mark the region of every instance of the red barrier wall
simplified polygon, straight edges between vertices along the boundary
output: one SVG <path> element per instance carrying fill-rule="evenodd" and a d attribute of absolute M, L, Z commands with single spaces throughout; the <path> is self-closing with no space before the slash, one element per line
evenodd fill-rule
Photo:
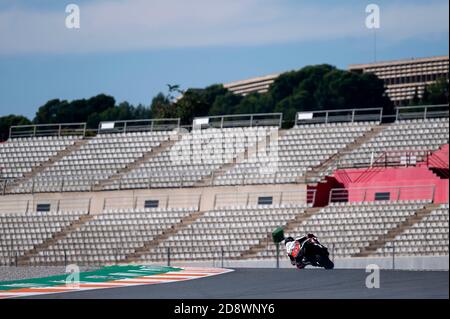
<path fill-rule="evenodd" d="M 343 183 L 348 190 L 349 196 L 348 201 L 373 201 L 376 192 L 390 192 L 391 199 L 407 200 L 422 199 L 428 199 L 434 197 L 435 203 L 444 203 L 448 201 L 449 180 L 440 178 L 425 166 L 417 167 L 390 168 L 356 169 L 335 170 L 334 176 L 338 182 Z M 431 186 L 434 186 L 434 192 Z"/>
<path fill-rule="evenodd" d="M 326 182 L 321 182 L 316 185 L 318 186 L 307 186 L 307 190 L 315 189 L 316 191 L 315 200 L 313 206 L 314 207 L 322 207 L 327 206 L 329 202 L 329 198 L 330 190 L 334 188 L 344 188 L 344 184 L 341 183 L 337 181 L 335 177 L 327 176 L 326 177 Z"/>

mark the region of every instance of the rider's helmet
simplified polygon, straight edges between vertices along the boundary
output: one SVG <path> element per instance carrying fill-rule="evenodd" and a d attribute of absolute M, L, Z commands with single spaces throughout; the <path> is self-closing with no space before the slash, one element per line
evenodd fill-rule
<path fill-rule="evenodd" d="M 284 239 L 284 243 L 286 246 L 289 242 L 293 242 L 294 240 L 294 238 L 292 237 L 288 237 Z"/>
<path fill-rule="evenodd" d="M 285 241 L 286 253 L 289 255 L 291 255 L 293 250 L 294 250 L 295 246 L 295 241 L 293 237 L 288 237 L 283 241 Z"/>

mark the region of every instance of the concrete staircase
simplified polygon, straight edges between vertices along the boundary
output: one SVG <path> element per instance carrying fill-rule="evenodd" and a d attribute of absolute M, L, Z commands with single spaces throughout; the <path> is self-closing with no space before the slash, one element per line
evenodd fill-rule
<path fill-rule="evenodd" d="M 227 171 L 231 170 L 238 162 L 238 158 L 233 158 L 232 162 L 227 163 L 223 165 L 218 169 L 213 171 L 211 174 L 204 176 L 198 181 L 194 184 L 194 187 L 201 187 L 212 186 L 215 179 L 216 178 L 225 175 Z M 248 150 L 247 150 L 240 156 L 243 158 L 247 158 L 248 156 Z"/>
<path fill-rule="evenodd" d="M 443 179 L 449 179 L 450 174 L 449 173 L 449 169 L 448 165 L 449 161 L 449 144 L 445 144 L 440 146 L 438 150 L 437 150 L 429 157 L 428 162 L 428 167 L 438 178 Z"/>
<path fill-rule="evenodd" d="M 32 171 L 27 173 L 19 180 L 13 182 L 8 184 L 6 188 L 6 192 L 12 191 L 16 187 L 22 184 L 25 184 L 31 180 L 37 175 L 42 172 L 46 169 L 51 166 L 56 162 L 69 155 L 79 150 L 84 144 L 88 143 L 89 139 L 84 138 L 77 140 L 73 144 L 57 153 L 56 155 L 50 158 L 46 161 L 37 166 L 33 167 Z"/>
<path fill-rule="evenodd" d="M 95 215 L 90 215 L 86 214 L 81 216 L 75 221 L 71 223 L 71 224 L 64 228 L 59 232 L 55 233 L 52 237 L 37 245 L 23 255 L 18 257 L 17 264 L 20 266 L 30 265 L 31 263 L 30 261 L 32 257 L 38 256 L 39 252 L 47 250 L 51 246 L 55 244 L 59 241 L 63 239 L 69 234 L 76 231 L 83 225 L 89 221 L 95 218 Z"/>
<path fill-rule="evenodd" d="M 320 181 L 324 181 L 324 175 L 329 175 L 335 170 L 340 159 L 346 154 L 351 152 L 360 147 L 365 143 L 369 141 L 376 136 L 385 129 L 388 124 L 381 124 L 375 126 L 368 132 L 364 134 L 358 138 L 352 143 L 340 150 L 325 161 L 317 166 L 313 167 L 312 170 L 306 172 L 304 176 L 299 177 L 298 182 L 308 184 L 314 184 Z"/>
<path fill-rule="evenodd" d="M 143 246 L 135 250 L 134 253 L 128 254 L 125 258 L 124 263 L 129 263 L 138 262 L 141 256 L 149 252 L 152 248 L 156 248 L 161 243 L 166 240 L 171 236 L 186 228 L 197 220 L 202 217 L 205 211 L 198 211 L 192 213 L 184 218 L 178 223 L 172 226 L 153 238 L 152 240 L 145 242 Z"/>
<path fill-rule="evenodd" d="M 218 169 L 214 171 L 210 174 L 205 176 L 200 180 L 194 184 L 194 187 L 212 186 L 215 179 L 226 174 L 230 170 L 237 164 L 244 161 L 253 155 L 257 150 L 258 145 L 256 144 L 248 148 L 242 153 L 237 156 L 238 157 L 233 158 L 232 162 L 227 163 L 223 165 Z M 286 134 L 286 130 L 278 130 L 278 139 L 280 139 Z M 266 145 L 269 145 L 270 141 L 269 136 L 266 136 Z"/>
<path fill-rule="evenodd" d="M 138 158 L 133 162 L 128 164 L 120 170 L 118 171 L 107 179 L 100 181 L 95 185 L 93 187 L 93 191 L 99 191 L 104 190 L 105 187 L 111 185 L 116 181 L 120 180 L 128 173 L 134 169 L 138 168 L 142 164 L 152 158 L 157 156 L 163 152 L 169 149 L 177 142 L 181 139 L 181 135 L 176 136 L 178 137 L 162 142 L 158 147 L 153 148 L 148 152 L 144 153 L 142 157 Z"/>
<path fill-rule="evenodd" d="M 396 228 L 389 230 L 387 234 L 369 243 L 370 244 L 359 253 L 352 256 L 353 257 L 367 257 L 375 254 L 377 249 L 385 246 L 386 243 L 395 240 L 395 237 L 403 233 L 404 231 L 420 221 L 427 216 L 435 209 L 439 208 L 439 204 L 428 204 L 423 208 L 415 212 L 415 214 L 406 219 L 403 223 L 399 224 Z"/>
<path fill-rule="evenodd" d="M 292 220 L 288 221 L 286 225 L 283 227 L 285 234 L 289 234 L 297 227 L 303 222 L 308 219 L 313 215 L 317 213 L 322 207 L 312 207 L 304 210 L 304 212 L 296 215 Z M 267 236 L 260 240 L 259 244 L 252 246 L 249 250 L 242 252 L 240 256 L 232 259 L 241 259 L 243 260 L 255 258 L 259 252 L 264 251 L 269 243 L 273 243 L 271 232 Z M 297 235 L 303 235 L 302 233 Z"/>

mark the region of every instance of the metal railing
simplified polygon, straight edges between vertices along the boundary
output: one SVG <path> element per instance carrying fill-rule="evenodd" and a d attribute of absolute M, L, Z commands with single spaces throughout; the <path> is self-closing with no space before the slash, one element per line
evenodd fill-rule
<path fill-rule="evenodd" d="M 283 120 L 283 113 L 256 113 L 254 114 L 248 114 L 226 115 L 220 116 L 198 117 L 194 118 L 192 126 L 194 129 L 207 128 L 220 128 L 247 127 L 270 126 L 274 126 L 281 127 Z"/>
<path fill-rule="evenodd" d="M 199 237 L 199 233 L 185 239 L 181 244 L 175 238 L 166 242 L 160 249 L 148 249 L 143 255 L 142 262 L 165 265 L 182 264 L 186 262 L 198 262 L 215 267 L 221 267 L 228 266 L 232 262 L 241 258 L 242 254 L 251 248 L 236 232 L 236 228 L 232 229 L 228 226 L 224 225 L 220 233 L 224 239 L 215 241 L 211 240 L 202 242 L 213 242 L 215 245 L 204 245 L 198 246 L 198 242 L 203 236 Z M 86 252 L 86 248 L 75 248 L 71 245 L 62 245 L 48 247 L 40 256 L 49 256 L 48 261 L 35 264 L 42 265 L 59 265 L 73 263 L 83 266 L 97 266 L 126 263 L 126 256 L 132 254 L 133 250 L 122 248 L 112 249 L 107 259 L 102 260 L 102 255 L 96 255 Z M 389 241 L 395 245 L 395 241 L 390 241 L 384 236 L 394 227 L 389 215 L 380 214 L 381 221 L 374 225 L 377 230 L 377 239 L 382 240 L 385 245 L 373 253 L 380 257 L 392 257 L 394 266 L 396 256 L 410 254 L 399 249 L 391 250 L 392 246 L 388 245 Z M 348 241 L 343 238 L 338 237 L 334 240 L 323 240 L 319 237 L 322 243 L 329 248 L 332 258 L 350 257 L 357 253 L 351 251 L 351 247 L 348 246 Z M 6 255 L 0 256 L 0 264 L 15 266 L 20 256 L 13 240 L 0 242 Z M 258 237 L 264 248 L 260 252 L 259 258 L 274 261 L 276 257 L 274 244 L 269 237 L 259 233 Z M 351 231 L 360 231 L 365 228 L 343 223 L 342 226 L 346 227 L 342 231 L 351 235 Z M 117 240 L 125 242 L 129 242 L 126 237 L 134 235 L 118 231 Z M 429 229 L 436 227 L 425 223 L 422 227 L 425 234 L 424 238 L 428 238 L 427 233 L 435 233 Z M 425 248 L 424 252 L 429 255 L 428 245 L 426 241 L 421 241 Z M 51 259 L 55 256 L 63 256 L 57 263 Z M 313 228 L 307 230 L 313 233 L 318 232 Z M 83 241 L 89 238 L 81 233 Z M 296 236 L 303 234 L 289 233 L 288 235 Z M 76 255 L 71 255 L 68 251 L 75 251 Z M 287 261 L 286 255 L 282 254 L 282 258 Z M 435 246 L 430 242 L 429 247 Z M 411 209 L 421 209 L 416 207 Z"/>
<path fill-rule="evenodd" d="M 136 132 L 159 131 L 168 131 L 180 128 L 180 118 L 164 118 L 162 119 L 146 119 L 138 120 L 116 121 L 104 121 L 100 122 L 97 130 L 99 134 L 104 133 L 125 133 Z"/>
<path fill-rule="evenodd" d="M 418 185 L 416 186 L 390 186 L 368 187 L 346 188 L 334 188 L 330 190 L 328 204 L 336 202 L 358 202 L 389 201 L 393 202 L 405 200 L 429 200 L 430 202 L 434 202 L 436 185 Z"/>
<path fill-rule="evenodd" d="M 37 266 L 66 266 L 69 264 L 75 264 L 86 267 L 93 266 L 105 266 L 122 264 L 127 262 L 125 257 L 130 253 L 124 249 L 115 249 L 112 255 L 113 259 L 101 260 L 97 257 L 83 252 L 83 250 L 79 250 L 75 256 L 68 253 L 75 250 L 69 246 L 62 249 L 57 249 L 51 246 L 39 257 L 45 257 L 49 261 L 33 262 L 29 262 L 30 265 Z M 226 245 L 208 248 L 202 247 L 201 258 L 198 257 L 199 253 L 190 251 L 182 254 L 189 257 L 189 261 L 206 263 L 213 267 L 225 267 L 231 260 L 235 260 L 235 257 Z M 150 252 L 144 254 L 148 257 L 142 262 L 149 262 L 153 264 L 171 266 L 175 263 L 181 264 L 185 263 L 186 259 L 178 257 L 180 255 L 175 252 L 176 245 L 165 248 L 165 254 Z M 16 250 L 14 245 L 3 246 L 6 255 L 0 256 L 0 266 L 10 266 L 17 267 L 20 259 L 24 255 Z M 51 261 L 56 256 L 60 256 L 59 260 Z"/>
<path fill-rule="evenodd" d="M 292 124 L 292 120 L 283 121 L 283 113 L 257 113 L 253 114 L 244 114 L 201 117 L 196 117 L 191 125 L 181 125 L 180 118 L 148 119 L 121 121 L 101 121 L 97 129 L 86 129 L 86 123 L 66 123 L 23 125 L 10 126 L 9 133 L 9 138 L 27 137 L 48 136 L 87 135 L 94 135 L 98 133 L 131 132 L 169 130 L 183 127 L 188 128 L 216 128 L 239 127 L 272 126 L 282 127 L 283 122 Z M 346 122 L 369 121 L 383 122 L 385 120 L 425 119 L 449 116 L 449 105 L 444 103 L 439 105 L 411 106 L 400 106 L 395 108 L 395 115 L 383 115 L 383 108 L 354 108 L 330 110 L 311 111 L 297 112 L 294 120 L 295 126 L 302 124 Z M 199 125 L 195 123 L 200 119 Z"/>
<path fill-rule="evenodd" d="M 219 177 L 229 170 L 217 170 L 199 180 L 195 180 L 189 173 L 182 173 L 170 176 L 170 181 L 158 176 L 152 176 L 135 183 L 129 182 L 135 178 L 131 177 L 125 177 L 113 182 L 102 184 L 104 176 L 101 177 L 90 174 L 92 170 L 86 170 L 83 177 L 77 177 L 77 185 L 72 184 L 73 178 L 62 176 L 58 179 L 53 180 L 42 177 L 34 178 L 0 179 L 0 195 L 15 194 L 30 194 L 58 192 L 82 192 L 99 191 L 143 189 L 168 188 L 204 187 L 219 186 L 234 186 L 255 185 L 280 184 L 278 172 L 274 173 L 272 178 L 266 177 L 256 179 L 250 175 L 243 174 L 240 178 L 233 177 L 233 185 L 222 185 L 217 182 Z M 173 171 L 186 166 L 180 165 L 176 166 L 172 166 Z M 304 184 L 297 180 L 290 182 L 297 184 Z"/>
<path fill-rule="evenodd" d="M 402 106 L 396 107 L 396 113 L 395 117 L 396 121 L 400 120 L 415 119 L 427 119 L 441 117 L 449 117 L 449 104 L 443 104 L 441 105 L 436 105 L 414 106 Z"/>
<path fill-rule="evenodd" d="M 436 168 L 447 169 L 447 172 L 443 171 L 443 173 L 448 178 L 448 163 L 437 154 L 435 150 L 394 150 L 390 151 L 384 151 L 378 154 L 372 153 L 371 159 L 367 162 L 353 162 L 347 155 L 353 154 L 350 152 L 344 153 L 337 161 L 334 167 L 336 169 L 340 169 L 339 173 L 341 177 L 348 180 L 348 182 L 355 182 L 360 181 L 363 179 L 368 180 L 374 174 L 378 172 L 380 168 L 397 167 L 415 167 L 419 165 L 424 165 L 429 168 Z M 354 168 L 367 168 L 362 172 L 357 172 L 359 175 L 354 178 L 350 178 L 349 174 L 343 169 L 352 169 Z"/>
<path fill-rule="evenodd" d="M 242 240 L 228 240 L 228 242 L 222 242 L 218 245 L 213 247 L 200 247 L 196 248 L 194 240 L 187 247 L 186 245 L 180 246 L 176 242 L 165 248 L 164 252 L 158 252 L 150 249 L 141 260 L 155 265 L 170 266 L 174 266 L 186 264 L 186 262 L 199 262 L 202 266 L 221 267 L 230 267 L 234 261 L 239 261 L 239 253 L 232 249 L 231 245 L 242 244 Z M 37 266 L 49 266 L 75 264 L 84 267 L 116 265 L 127 263 L 126 256 L 131 252 L 119 248 L 114 250 L 107 260 L 101 260 L 100 256 L 94 256 L 85 252 L 83 249 L 76 250 L 76 255 L 72 255 L 68 252 L 73 252 L 74 248 L 69 245 L 65 246 L 63 244 L 63 249 L 57 249 L 52 246 L 46 249 L 44 253 L 39 255 L 40 258 L 46 258 L 46 261 L 33 261 L 29 264 Z M 397 247 L 398 243 L 394 240 L 382 247 L 372 256 L 392 258 L 391 265 L 392 269 L 396 269 L 396 261 L 398 257 L 415 255 L 414 254 L 403 252 Z M 0 256 L 0 266 L 18 267 L 20 257 L 24 255 L 17 250 L 15 245 L 3 242 L 3 256 Z M 341 242 L 334 242 L 320 241 L 329 248 L 332 261 L 334 262 L 336 258 L 348 258 L 353 255 L 349 250 L 345 241 Z M 276 250 L 273 242 L 267 242 L 267 247 L 259 252 L 264 253 L 269 253 L 267 257 L 258 257 L 263 261 L 269 260 L 274 262 L 272 266 L 277 267 L 276 260 Z M 430 255 L 428 248 L 435 247 L 435 244 L 423 244 L 424 255 Z M 287 257 L 281 250 L 280 255 L 280 261 L 289 262 Z M 51 260 L 56 256 L 60 256 L 59 261 Z M 180 251 L 180 247 L 187 248 L 185 251 Z M 390 228 L 385 228 L 386 233 Z M 380 235 L 380 239 L 384 236 Z"/>
<path fill-rule="evenodd" d="M 371 161 L 367 162 L 361 162 L 348 164 L 344 164 L 338 160 L 337 165 L 338 168 L 373 167 L 403 167 L 416 166 L 420 164 L 427 165 L 429 168 L 433 165 L 438 165 L 435 167 L 439 167 L 447 165 L 444 160 L 439 157 L 436 153 L 436 150 L 392 150 L 388 151 L 384 151 L 375 157 L 375 153 L 372 153 Z M 341 154 L 347 155 L 352 154 L 351 152 Z M 344 160 L 347 162 L 350 160 L 346 159 Z"/>
<path fill-rule="evenodd" d="M 383 108 L 362 108 L 360 109 L 346 109 L 330 110 L 303 112 L 297 112 L 295 120 L 295 126 L 303 124 L 325 124 L 330 123 L 345 122 L 372 121 L 381 122 L 383 117 Z"/>
<path fill-rule="evenodd" d="M 13 179 L 14 178 L 0 179 L 0 195 L 15 194 L 32 194 L 41 193 L 64 192 L 95 191 L 93 190 L 99 182 L 105 177 L 91 174 L 96 170 L 91 170 L 84 170 L 85 174 L 84 176 L 77 176 L 77 184 L 73 184 L 74 180 L 73 177 L 60 176 L 58 179 L 54 179 L 42 177 L 38 177 L 26 178 L 24 177 Z M 81 185 L 80 182 L 86 182 L 86 185 Z"/>
<path fill-rule="evenodd" d="M 45 124 L 27 125 L 11 126 L 9 132 L 9 138 L 41 137 L 46 136 L 85 136 L 86 130 L 86 123 L 59 123 L 57 124 Z"/>

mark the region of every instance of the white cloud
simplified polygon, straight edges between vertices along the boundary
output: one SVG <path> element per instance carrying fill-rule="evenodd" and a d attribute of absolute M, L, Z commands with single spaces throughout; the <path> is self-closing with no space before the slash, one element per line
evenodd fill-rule
<path fill-rule="evenodd" d="M 20 7 L 12 7 L 0 12 L 0 53 L 4 54 L 46 52 L 91 52 L 227 45 L 253 45 L 310 40 L 314 39 L 323 40 L 367 36 L 370 32 L 364 27 L 365 15 L 365 4 L 357 5 L 340 5 L 326 6 L 311 2 L 299 2 L 294 4 L 285 0 L 229 0 L 225 1 L 207 0 L 117 0 L 111 1 L 80 2 L 81 16 L 81 30 L 66 30 L 64 22 L 66 15 L 63 8 L 59 11 L 46 11 Z M 413 37 L 427 37 L 431 35 L 448 31 L 449 20 L 448 11 L 448 2 L 429 2 L 422 4 L 388 4 L 381 6 L 381 33 L 385 41 L 397 41 Z"/>

